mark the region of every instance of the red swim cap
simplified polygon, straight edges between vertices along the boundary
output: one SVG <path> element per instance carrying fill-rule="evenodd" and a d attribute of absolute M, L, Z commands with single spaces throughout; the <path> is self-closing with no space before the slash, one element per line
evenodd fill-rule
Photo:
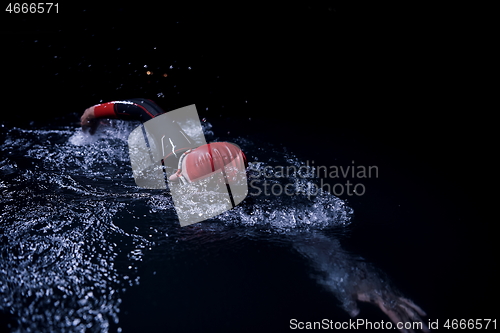
<path fill-rule="evenodd" d="M 217 171 L 223 170 L 229 182 L 233 182 L 237 180 L 238 172 L 245 170 L 247 163 L 245 155 L 236 145 L 226 142 L 214 142 L 196 148 L 186 152 L 180 159 L 180 165 L 181 173 L 185 180 L 189 182 L 205 178 Z"/>

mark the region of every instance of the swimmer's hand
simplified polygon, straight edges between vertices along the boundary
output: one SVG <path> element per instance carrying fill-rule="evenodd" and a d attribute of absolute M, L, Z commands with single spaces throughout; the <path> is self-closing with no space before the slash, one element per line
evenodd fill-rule
<path fill-rule="evenodd" d="M 423 332 L 430 332 L 427 326 L 420 316 L 426 316 L 426 313 L 418 306 L 410 300 L 406 298 L 397 296 L 391 293 L 381 293 L 374 290 L 366 292 L 357 292 L 357 298 L 359 301 L 368 302 L 375 304 L 388 316 L 395 325 L 403 325 L 400 329 L 398 326 L 400 332 L 407 333 L 416 332 L 412 329 L 404 329 L 404 323 L 408 323 L 410 328 L 418 322 Z"/>
<path fill-rule="evenodd" d="M 94 108 L 93 106 L 91 107 L 86 109 L 80 119 L 81 121 L 81 125 L 84 132 L 88 132 L 90 134 L 94 134 L 98 124 L 97 118 L 96 120 L 94 112 Z"/>
<path fill-rule="evenodd" d="M 338 240 L 329 238 L 319 233 L 313 233 L 303 242 L 295 242 L 295 248 L 307 258 L 318 272 L 316 276 L 318 282 L 334 293 L 340 302 L 343 309 L 352 317 L 356 317 L 360 312 L 357 302 L 369 302 L 379 307 L 391 320 L 394 328 L 398 328 L 402 332 L 413 332 L 418 329 L 424 332 L 430 332 L 427 326 L 420 317 L 426 315 L 424 311 L 410 300 L 406 298 L 393 286 L 388 276 L 366 261 L 343 250 Z M 418 323 L 419 327 L 414 327 L 405 330 L 404 323 L 413 325 Z"/>

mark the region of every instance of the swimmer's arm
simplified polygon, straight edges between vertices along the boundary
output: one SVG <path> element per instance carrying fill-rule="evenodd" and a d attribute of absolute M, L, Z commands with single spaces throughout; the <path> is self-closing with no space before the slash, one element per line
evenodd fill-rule
<path fill-rule="evenodd" d="M 357 305 L 358 301 L 371 303 L 379 307 L 391 320 L 395 324 L 399 322 L 420 322 L 422 332 L 430 332 L 421 317 L 426 315 L 424 311 L 409 299 L 405 298 L 389 283 L 385 274 L 363 260 L 343 251 L 338 240 L 328 238 L 318 233 L 312 233 L 309 240 L 305 242 L 295 242 L 294 246 L 304 257 L 308 258 L 313 266 L 318 272 L 318 281 L 337 296 L 343 307 L 352 317 L 357 316 L 360 311 Z M 400 329 L 400 332 L 415 332 L 411 330 Z"/>
<path fill-rule="evenodd" d="M 108 102 L 110 103 L 98 104 L 86 109 L 80 119 L 81 123 L 82 129 L 90 134 L 94 134 L 99 124 L 98 120 L 101 119 L 118 118 L 115 111 L 114 102 Z"/>
<path fill-rule="evenodd" d="M 93 129 L 97 125 L 96 120 L 101 119 L 117 118 L 114 106 L 114 102 L 108 102 L 110 103 L 98 104 L 86 109 L 80 119 L 82 128 L 86 129 L 89 128 Z"/>
<path fill-rule="evenodd" d="M 96 119 L 111 119 L 134 120 L 145 122 L 164 112 L 153 101 L 142 99 L 132 99 L 128 100 L 114 101 L 95 105 L 85 110 L 84 114 L 81 118 L 81 123 L 82 127 L 92 127 Z"/>

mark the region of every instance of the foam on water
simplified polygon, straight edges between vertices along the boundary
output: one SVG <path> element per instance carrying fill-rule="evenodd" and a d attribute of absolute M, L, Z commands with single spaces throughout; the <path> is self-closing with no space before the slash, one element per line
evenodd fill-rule
<path fill-rule="evenodd" d="M 11 315 L 15 322 L 13 330 L 27 332 L 51 331 L 98 332 L 107 331 L 111 323 L 118 321 L 120 298 L 119 291 L 130 284 L 130 280 L 125 283 L 115 268 L 115 262 L 120 250 L 118 243 L 145 244 L 150 243 L 141 236 L 128 234 L 114 224 L 113 218 L 126 204 L 122 202 L 98 199 L 112 194 L 104 183 L 106 176 L 117 178 L 131 174 L 126 165 L 126 151 L 119 145 L 93 138 L 83 147 L 81 131 L 73 129 L 45 130 L 32 130 L 13 128 L 6 133 L 4 142 L 1 146 L 2 156 L 0 163 L 1 175 L 1 206 L 0 229 L 1 236 L 0 255 L 0 310 Z M 114 170 L 108 175 L 102 170 Z M 111 140 L 122 139 L 116 135 Z M 80 145 L 73 144 L 80 139 Z"/>
<path fill-rule="evenodd" d="M 98 129 L 94 136 L 89 136 L 78 128 L 38 129 L 12 128 L 3 133 L 4 141 L 0 148 L 2 154 L 0 158 L 0 235 L 0 311 L 11 315 L 14 322 L 13 330 L 30 332 L 41 331 L 107 332 L 112 323 L 117 323 L 123 288 L 138 283 L 139 277 L 132 272 L 144 254 L 144 249 L 175 241 L 175 234 L 191 237 L 194 230 L 204 229 L 224 233 L 226 226 L 237 226 L 240 238 L 259 230 L 266 230 L 276 234 L 325 229 L 349 223 L 352 211 L 343 201 L 328 193 L 321 192 L 317 195 L 274 196 L 250 195 L 236 208 L 189 228 L 180 228 L 175 218 L 172 199 L 163 192 L 140 189 L 135 185 L 129 161 L 127 139 L 129 133 L 139 124 L 120 121 L 113 121 Z M 149 239 L 129 228 L 123 220 L 136 215 L 136 207 L 149 213 L 142 215 L 142 225 L 161 219 L 165 227 L 158 227 L 158 236 Z M 238 137 L 233 141 L 241 147 L 251 162 L 258 160 L 271 160 L 270 156 L 262 156 L 263 151 L 275 148 L 269 145 Z M 298 166 L 302 163 L 290 154 L 273 151 L 273 158 L 276 163 L 286 163 Z M 299 186 L 307 185 L 309 180 L 298 177 L 289 177 L 281 180 Z M 210 123 L 202 122 L 203 127 L 209 137 L 213 136 Z M 266 167 L 264 163 L 254 165 L 255 170 Z"/>

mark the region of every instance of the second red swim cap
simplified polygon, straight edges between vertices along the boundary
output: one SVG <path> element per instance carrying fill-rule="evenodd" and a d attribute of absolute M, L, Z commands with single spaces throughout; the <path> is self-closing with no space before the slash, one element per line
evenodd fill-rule
<path fill-rule="evenodd" d="M 237 177 L 239 171 L 244 171 L 247 165 L 246 157 L 239 147 L 233 144 L 226 142 L 214 142 L 198 147 L 187 152 L 181 159 L 179 164 L 182 175 L 188 182 L 190 182 L 207 177 L 215 171 L 223 170 L 229 182 L 236 181 Z"/>

